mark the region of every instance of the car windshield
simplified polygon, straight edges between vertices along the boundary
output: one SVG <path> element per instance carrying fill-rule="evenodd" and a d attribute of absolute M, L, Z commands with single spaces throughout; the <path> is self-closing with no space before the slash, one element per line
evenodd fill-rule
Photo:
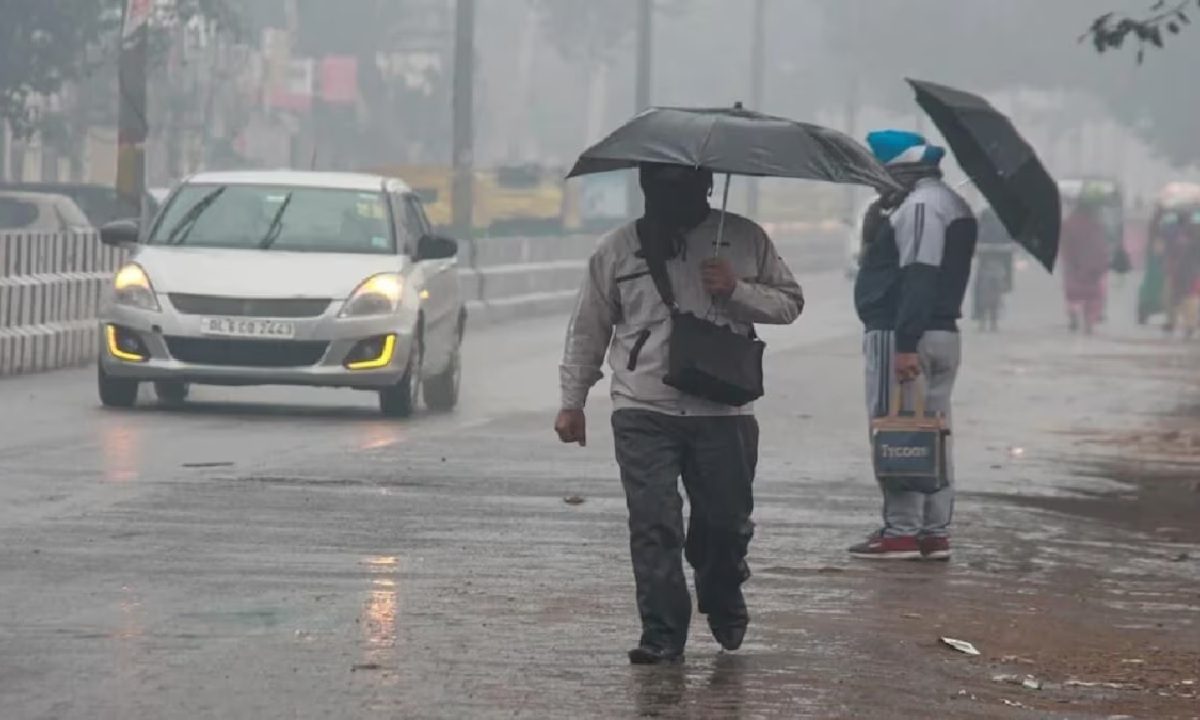
<path fill-rule="evenodd" d="M 396 252 L 385 197 L 382 191 L 360 191 L 320 188 L 244 185 L 191 185 L 180 189 L 155 226 L 149 244 L 236 249 L 373 254 L 387 254 Z"/>

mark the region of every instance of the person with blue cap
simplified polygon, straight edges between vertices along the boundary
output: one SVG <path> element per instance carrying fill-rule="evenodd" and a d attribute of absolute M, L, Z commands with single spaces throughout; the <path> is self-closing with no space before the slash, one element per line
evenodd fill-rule
<path fill-rule="evenodd" d="M 940 166 L 946 150 L 929 143 L 921 134 L 899 130 L 872 131 L 866 140 L 877 159 L 884 164 L 903 190 L 879 197 L 868 210 L 863 225 L 863 250 L 854 292 L 857 312 L 865 327 L 864 348 L 868 413 L 873 418 L 888 415 L 893 383 L 901 382 L 910 408 L 913 393 L 924 391 L 926 411 L 943 414 L 949 423 L 951 394 L 960 363 L 961 345 L 957 324 L 968 285 L 978 234 L 977 221 L 966 201 L 943 181 Z M 935 492 L 929 493 L 881 484 L 883 499 L 883 527 L 849 550 L 854 557 L 868 559 L 950 559 L 950 531 L 955 495 L 950 437 L 945 444 L 944 476 Z"/>

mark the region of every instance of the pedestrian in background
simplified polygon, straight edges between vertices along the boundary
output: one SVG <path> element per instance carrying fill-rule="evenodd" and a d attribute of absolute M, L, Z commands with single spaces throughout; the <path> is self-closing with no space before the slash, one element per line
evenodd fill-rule
<path fill-rule="evenodd" d="M 979 220 L 979 235 L 974 285 L 972 318 L 978 322 L 979 329 L 994 332 L 998 330 L 999 317 L 1004 305 L 1003 297 L 1013 289 L 1015 243 L 993 209 L 989 206 L 982 211 Z"/>
<path fill-rule="evenodd" d="M 717 246 L 722 213 L 709 208 L 713 174 L 703 169 L 647 163 L 639 171 L 645 202 L 645 216 L 606 235 L 592 256 L 568 331 L 561 371 L 562 407 L 554 426 L 562 442 L 586 444 L 585 403 L 589 389 L 602 377 L 601 366 L 607 354 L 612 372 L 613 427 L 616 455 L 629 513 L 630 545 L 642 631 L 638 645 L 628 655 L 635 665 L 678 661 L 683 655 L 692 609 L 682 563 L 684 554 L 693 568 L 699 612 L 706 615 L 712 634 L 725 650 L 740 647 L 750 618 L 740 586 L 749 576 L 746 554 L 754 529 L 752 483 L 757 465 L 759 429 L 750 405 L 735 407 L 688 395 L 665 384 L 672 318 L 652 279 L 647 258 L 661 258 L 680 311 L 705 317 L 748 336 L 756 323 L 791 323 L 803 308 L 802 290 L 760 226 L 735 214 L 724 214 L 724 240 Z M 685 534 L 678 484 L 681 477 L 692 510 Z"/>
<path fill-rule="evenodd" d="M 865 327 L 864 349 L 868 414 L 873 418 L 888 415 L 894 382 L 906 384 L 902 399 L 912 408 L 915 392 L 924 392 L 926 411 L 944 414 L 949 427 L 951 394 L 960 364 L 961 342 L 957 324 L 968 285 L 978 232 L 976 220 L 965 200 L 943 182 L 939 165 L 946 152 L 913 132 L 889 130 L 870 133 L 867 144 L 905 190 L 897 196 L 883 196 L 872 205 L 864 222 L 864 254 L 855 286 L 856 310 Z M 854 557 L 869 559 L 950 559 L 950 530 L 955 494 L 950 438 L 945 438 L 944 483 L 935 493 L 925 493 L 883 485 L 883 527 L 849 550 Z"/>
<path fill-rule="evenodd" d="M 1110 268 L 1110 243 L 1100 217 L 1100 210 L 1097 200 L 1082 195 L 1067 217 L 1062 227 L 1060 256 L 1062 261 L 1064 293 L 1070 330 L 1074 332 L 1081 329 L 1086 334 L 1092 334 L 1095 325 L 1102 319 L 1106 297 L 1105 281 Z"/>

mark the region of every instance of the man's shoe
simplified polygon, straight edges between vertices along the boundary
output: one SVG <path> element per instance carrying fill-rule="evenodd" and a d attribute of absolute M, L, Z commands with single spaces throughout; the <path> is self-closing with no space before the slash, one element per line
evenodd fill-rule
<path fill-rule="evenodd" d="M 941 536 L 924 536 L 919 539 L 919 545 L 922 558 L 926 560 L 948 561 L 951 557 L 951 551 L 949 538 Z"/>
<path fill-rule="evenodd" d="M 683 658 L 683 651 L 671 651 L 646 645 L 640 645 L 627 653 L 631 664 L 638 665 L 672 664 L 682 662 Z"/>
<path fill-rule="evenodd" d="M 733 652 L 741 647 L 747 630 L 748 621 L 744 619 L 731 621 L 720 619 L 715 619 L 710 614 L 709 623 L 711 633 L 724 650 Z"/>
<path fill-rule="evenodd" d="M 849 551 L 853 557 L 861 559 L 900 560 L 918 560 L 922 558 L 921 548 L 916 537 L 912 536 L 902 537 L 890 537 L 877 534 L 870 537 L 862 543 L 851 547 Z"/>

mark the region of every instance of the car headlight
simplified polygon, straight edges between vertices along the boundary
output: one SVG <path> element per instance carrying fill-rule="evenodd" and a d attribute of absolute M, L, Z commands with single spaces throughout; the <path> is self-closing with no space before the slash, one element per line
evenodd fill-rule
<path fill-rule="evenodd" d="M 114 277 L 115 300 L 116 304 L 154 311 L 159 311 L 160 307 L 149 279 L 143 268 L 135 263 L 130 263 L 121 268 Z"/>
<path fill-rule="evenodd" d="M 400 275 L 392 273 L 373 275 L 358 286 L 347 301 L 341 313 L 341 317 L 357 317 L 392 314 L 400 307 L 403 291 L 403 279 Z"/>

